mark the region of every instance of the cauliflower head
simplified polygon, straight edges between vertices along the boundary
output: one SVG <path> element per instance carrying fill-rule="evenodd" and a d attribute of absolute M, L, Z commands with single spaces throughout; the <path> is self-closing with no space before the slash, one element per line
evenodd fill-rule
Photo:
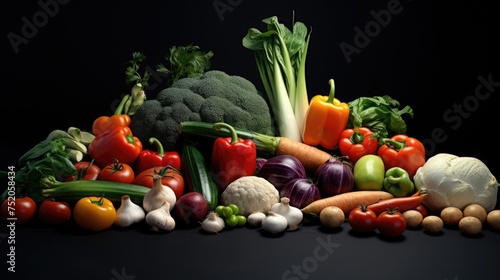
<path fill-rule="evenodd" d="M 267 214 L 274 204 L 279 202 L 279 192 L 271 183 L 262 177 L 254 176 L 243 176 L 228 185 L 221 195 L 221 202 L 225 205 L 233 203 L 238 206 L 241 214 L 247 216 L 255 212 L 260 212 Z"/>
<path fill-rule="evenodd" d="M 138 108 L 132 119 L 131 128 L 135 135 L 147 146 L 150 137 L 156 137 L 162 144 L 165 151 L 179 149 L 179 136 L 178 129 L 181 122 L 186 121 L 200 121 L 212 123 L 219 122 L 224 122 L 236 127 L 269 135 L 274 135 L 275 131 L 270 109 L 265 99 L 250 81 L 240 76 L 228 74 L 219 70 L 211 70 L 197 77 L 179 79 L 171 86 L 159 92 L 155 99 L 147 100 Z"/>

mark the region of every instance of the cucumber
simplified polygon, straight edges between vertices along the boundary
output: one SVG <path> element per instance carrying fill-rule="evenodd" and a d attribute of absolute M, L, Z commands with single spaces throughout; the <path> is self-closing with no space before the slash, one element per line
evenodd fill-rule
<path fill-rule="evenodd" d="M 210 210 L 214 210 L 218 206 L 219 196 L 218 186 L 215 182 L 210 174 L 208 165 L 204 157 L 198 148 L 194 144 L 184 140 L 182 145 L 181 160 L 186 186 L 189 191 L 196 191 L 204 196 L 208 204 Z"/>

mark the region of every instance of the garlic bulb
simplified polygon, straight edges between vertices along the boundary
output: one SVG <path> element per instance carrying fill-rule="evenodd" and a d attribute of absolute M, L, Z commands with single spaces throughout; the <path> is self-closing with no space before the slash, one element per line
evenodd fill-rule
<path fill-rule="evenodd" d="M 127 227 L 135 223 L 138 223 L 144 220 L 145 216 L 145 213 L 142 207 L 132 202 L 129 195 L 124 195 L 121 199 L 121 203 L 120 207 L 116 210 L 116 217 L 114 223 L 116 226 L 123 227 Z"/>
<path fill-rule="evenodd" d="M 164 231 L 170 231 L 174 229 L 176 224 L 175 221 L 171 215 L 169 210 L 170 206 L 169 202 L 165 201 L 163 205 L 160 207 L 147 213 L 145 219 L 147 224 L 152 227 L 152 230 L 157 231 L 163 230 Z"/>
<path fill-rule="evenodd" d="M 285 217 L 276 213 L 272 211 L 269 211 L 267 216 L 266 217 L 262 222 L 262 228 L 263 230 L 272 234 L 277 234 L 282 232 L 286 230 L 288 226 L 288 223 Z"/>
<path fill-rule="evenodd" d="M 171 211 L 175 205 L 177 199 L 175 194 L 173 190 L 169 187 L 163 185 L 161 181 L 162 179 L 162 175 L 156 174 L 153 177 L 153 185 L 151 189 L 146 193 L 143 199 L 143 207 L 146 213 L 159 208 L 166 202 L 168 202 L 170 207 L 169 211 Z"/>
<path fill-rule="evenodd" d="M 265 214 L 262 212 L 252 212 L 247 218 L 247 223 L 252 226 L 255 227 L 261 227 L 262 223 L 262 221 L 266 218 L 266 214 Z"/>
<path fill-rule="evenodd" d="M 279 203 L 274 204 L 270 210 L 285 217 L 287 221 L 289 230 L 292 231 L 296 230 L 303 219 L 303 215 L 302 211 L 298 208 L 290 205 L 289 203 L 290 199 L 287 197 L 282 197 Z"/>
<path fill-rule="evenodd" d="M 459 157 L 455 155 L 444 153 L 433 155 L 424 165 L 418 169 L 414 177 L 415 185 L 417 189 L 426 191 L 429 196 L 422 202 L 432 211 L 439 212 L 446 207 L 453 206 L 463 210 L 467 205 L 475 203 L 479 204 L 484 207 L 487 212 L 493 210 L 496 205 L 498 189 L 499 184 L 496 179 L 485 164 L 477 158 L 469 157 Z"/>
<path fill-rule="evenodd" d="M 215 212 L 214 211 L 210 211 L 207 216 L 201 223 L 201 228 L 205 231 L 211 233 L 217 233 L 224 229 L 225 225 L 225 223 L 223 219 Z"/>

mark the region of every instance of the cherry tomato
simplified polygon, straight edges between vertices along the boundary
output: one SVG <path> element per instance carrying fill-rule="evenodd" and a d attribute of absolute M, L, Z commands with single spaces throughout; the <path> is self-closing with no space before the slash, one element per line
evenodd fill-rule
<path fill-rule="evenodd" d="M 13 198 L 9 197 L 3 201 L 1 205 L 1 212 L 2 220 L 6 222 L 14 222 L 17 224 L 22 224 L 28 222 L 35 216 L 37 209 L 37 205 L 35 201 L 30 197 L 21 197 Z"/>
<path fill-rule="evenodd" d="M 383 236 L 392 237 L 397 237 L 402 235 L 406 229 L 406 220 L 401 212 L 396 209 L 390 209 L 380 214 L 377 218 L 377 227 L 379 231 Z"/>
<path fill-rule="evenodd" d="M 376 229 L 377 225 L 377 216 L 374 211 L 368 209 L 366 205 L 361 205 L 353 209 L 349 214 L 348 218 L 348 222 L 353 230 L 359 233 L 366 233 L 371 232 Z"/>
<path fill-rule="evenodd" d="M 73 211 L 73 216 L 75 223 L 83 229 L 96 232 L 101 231 L 107 229 L 112 226 L 116 217 L 116 210 L 114 206 L 111 201 L 103 197 L 84 197 L 79 200 L 75 205 Z"/>
<path fill-rule="evenodd" d="M 64 179 L 64 181 L 81 180 L 97 180 L 99 175 L 101 171 L 101 168 L 94 164 L 92 159 L 92 161 L 81 161 L 74 164 L 74 165 L 76 169 L 76 175 L 71 176 Z"/>
<path fill-rule="evenodd" d="M 184 193 L 185 189 L 185 183 L 184 179 L 182 175 L 177 169 L 167 168 L 163 178 L 162 179 L 162 184 L 169 187 L 173 190 L 175 194 L 178 200 Z M 154 167 L 145 170 L 139 173 L 136 177 L 133 183 L 138 185 L 145 186 L 151 188 L 153 184 L 153 175 L 160 172 L 163 167 Z"/>
<path fill-rule="evenodd" d="M 428 214 L 428 210 L 427 207 L 422 204 L 419 205 L 414 209 L 420 212 L 422 215 L 424 219 Z"/>
<path fill-rule="evenodd" d="M 120 162 L 115 159 L 113 163 L 109 164 L 102 169 L 98 177 L 99 180 L 111 181 L 116 182 L 126 183 L 130 184 L 134 182 L 135 174 L 133 168 L 128 164 Z"/>
<path fill-rule="evenodd" d="M 41 221 L 47 224 L 55 225 L 56 224 L 63 224 L 71 219 L 72 212 L 70 207 L 68 203 L 58 201 L 54 201 L 50 199 L 45 199 L 40 205 L 38 210 L 38 214 Z"/>

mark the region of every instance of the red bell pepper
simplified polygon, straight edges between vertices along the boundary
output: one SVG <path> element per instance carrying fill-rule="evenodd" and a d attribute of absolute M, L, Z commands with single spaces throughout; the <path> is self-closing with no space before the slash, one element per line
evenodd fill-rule
<path fill-rule="evenodd" d="M 369 128 L 365 127 L 352 128 L 345 129 L 341 134 L 338 146 L 340 151 L 343 156 L 347 156 L 350 162 L 354 165 L 358 159 L 365 155 L 370 154 L 376 154 L 378 147 L 378 140 L 374 134 Z"/>
<path fill-rule="evenodd" d="M 219 130 L 224 127 L 230 131 L 231 137 L 222 137 L 215 139 L 212 150 L 211 165 L 211 171 L 214 176 L 214 180 L 223 191 L 231 182 L 241 177 L 254 175 L 256 167 L 256 148 L 255 144 L 252 140 L 239 138 L 234 128 L 228 124 L 219 122 L 212 125 L 214 129 Z"/>
<path fill-rule="evenodd" d="M 139 155 L 142 150 L 142 144 L 140 140 L 132 134 L 131 129 L 125 126 L 121 126 L 106 131 L 96 136 L 94 140 L 90 144 L 88 150 L 89 156 L 94 159 L 95 163 L 100 167 L 103 168 L 109 164 L 113 163 L 115 159 L 120 162 L 132 165 Z"/>
<path fill-rule="evenodd" d="M 170 166 L 176 169 L 176 170 L 180 170 L 181 166 L 181 161 L 180 156 L 178 152 L 174 151 L 165 152 L 163 147 L 161 143 L 157 138 L 151 137 L 148 143 L 156 145 L 156 151 L 150 150 L 142 150 L 139 155 L 137 159 L 136 166 L 136 173 L 138 174 L 145 170 L 155 167 L 166 166 Z"/>
<path fill-rule="evenodd" d="M 412 180 L 418 168 L 424 165 L 426 161 L 425 147 L 423 145 L 420 141 L 416 139 L 403 134 L 399 134 L 389 138 L 384 138 L 380 140 L 380 146 L 377 153 L 382 159 L 386 170 L 387 170 L 393 167 L 398 167 L 402 168 L 408 172 L 408 174 Z"/>
<path fill-rule="evenodd" d="M 130 126 L 131 122 L 131 117 L 127 114 L 123 114 L 122 112 L 127 99 L 125 96 L 120 103 L 112 116 L 102 116 L 97 118 L 93 123 L 92 132 L 96 137 L 107 130 L 123 126 Z"/>

